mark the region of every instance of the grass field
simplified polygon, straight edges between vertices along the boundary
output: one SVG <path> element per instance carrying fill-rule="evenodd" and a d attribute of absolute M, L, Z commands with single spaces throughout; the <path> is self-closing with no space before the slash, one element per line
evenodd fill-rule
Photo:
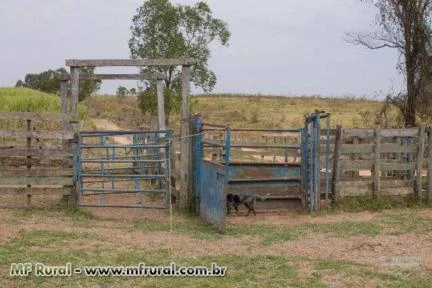
<path fill-rule="evenodd" d="M 319 110 L 331 113 L 332 117 L 331 126 L 340 125 L 347 127 L 372 127 L 376 126 L 377 115 L 382 108 L 383 102 L 365 99 L 343 98 L 294 97 L 279 97 L 263 96 L 231 95 L 213 95 L 201 96 L 192 97 L 191 112 L 201 114 L 205 122 L 221 124 L 229 124 L 234 127 L 256 128 L 260 127 L 275 128 L 295 128 L 303 126 L 304 115 Z M 147 127 L 150 122 L 149 116 L 143 116 L 136 103 L 136 97 L 128 97 L 121 100 L 108 96 L 93 96 L 83 102 L 88 109 L 90 116 L 94 118 L 102 118 L 111 120 L 121 127 L 137 128 L 142 127 Z M 388 116 L 388 126 L 398 127 L 398 120 L 395 111 L 390 109 Z M 179 115 L 170 115 L 170 128 L 178 130 L 180 121 Z"/>
<path fill-rule="evenodd" d="M 406 209 L 372 213 L 368 212 L 320 215 L 316 217 L 296 214 L 280 216 L 274 215 L 261 215 L 254 217 L 233 216 L 229 218 L 227 234 L 221 235 L 199 220 L 177 215 L 174 219 L 174 232 L 169 233 L 169 218 L 163 214 L 158 216 L 138 211 L 125 211 L 112 213 L 108 210 L 91 213 L 54 208 L 39 210 L 0 210 L 0 287 L 7 287 L 417 287 L 430 287 L 432 266 L 432 214 L 430 210 L 412 210 Z M 48 265 L 63 265 L 70 261 L 75 268 L 89 265 L 132 266 L 143 262 L 147 265 L 168 265 L 173 261 L 179 266 L 209 266 L 213 262 L 227 267 L 227 276 L 222 278 L 169 278 L 113 277 L 86 277 L 80 274 L 69 277 L 9 277 L 11 262 L 39 262 Z"/>

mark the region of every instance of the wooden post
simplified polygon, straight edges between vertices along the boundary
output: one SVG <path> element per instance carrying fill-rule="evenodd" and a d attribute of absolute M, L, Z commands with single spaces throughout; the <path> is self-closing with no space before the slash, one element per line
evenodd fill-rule
<path fill-rule="evenodd" d="M 32 160 L 31 151 L 31 137 L 27 137 L 27 162 L 27 171 L 29 171 L 30 173 L 31 167 L 31 158 Z M 31 208 L 31 197 L 32 199 L 31 190 L 31 185 L 27 185 L 26 205 L 27 208 Z M 30 132 L 33 130 L 32 120 L 31 119 L 27 119 L 27 131 Z"/>
<path fill-rule="evenodd" d="M 374 168 L 373 187 L 373 191 L 375 199 L 380 197 L 380 187 L 381 189 L 380 181 L 380 176 L 381 148 L 381 128 L 379 127 L 375 129 L 375 139 L 374 160 Z"/>
<path fill-rule="evenodd" d="M 422 174 L 423 166 L 424 150 L 425 130 L 423 126 L 422 125 L 419 129 L 418 143 L 417 150 L 416 172 L 416 183 L 414 191 L 415 195 L 413 196 L 422 198 Z"/>
<path fill-rule="evenodd" d="M 428 200 L 431 201 L 432 201 L 432 128 L 429 128 L 428 131 L 428 172 L 427 176 L 428 194 Z"/>
<path fill-rule="evenodd" d="M 71 67 L 71 71 L 70 75 L 71 79 L 71 103 L 69 109 L 70 114 L 75 115 L 77 115 L 78 111 L 79 93 L 79 68 L 75 67 Z"/>
<path fill-rule="evenodd" d="M 181 113 L 181 131 L 180 150 L 181 154 L 180 173 L 180 197 L 179 201 L 180 209 L 185 210 L 193 206 L 192 200 L 189 196 L 193 195 L 191 179 L 190 180 L 191 172 L 191 149 L 190 128 L 189 94 L 190 92 L 190 66 L 182 66 L 182 90 Z"/>
<path fill-rule="evenodd" d="M 77 67 L 71 67 L 70 72 L 71 93 L 70 98 L 70 104 L 68 112 L 72 115 L 77 116 L 78 112 L 79 92 L 79 68 Z M 75 183 L 75 186 L 71 191 L 70 203 L 71 207 L 76 208 L 78 207 L 78 194 L 79 192 L 78 183 Z M 74 134 L 78 132 L 78 127 L 72 127 L 74 131 Z"/>
<path fill-rule="evenodd" d="M 164 105 L 164 85 L 163 80 L 159 79 L 157 81 L 157 99 L 158 119 L 158 130 L 166 130 L 165 108 Z"/>
<path fill-rule="evenodd" d="M 353 147 L 355 144 L 355 146 L 359 144 L 360 142 L 359 137 L 353 137 L 353 143 L 352 141 Z M 352 171 L 351 173 L 351 177 L 354 178 L 359 177 L 359 173 L 360 171 L 358 170 L 356 171 Z M 351 159 L 355 161 L 358 160 L 359 160 L 359 158 L 358 154 L 354 153 L 353 153 L 351 157 Z"/>
<path fill-rule="evenodd" d="M 338 190 L 338 186 L 340 179 L 341 172 L 339 160 L 340 160 L 341 152 L 341 148 L 343 136 L 343 130 L 341 126 L 337 126 L 335 132 L 335 136 L 334 161 L 333 165 L 332 178 L 332 189 L 333 199 L 336 203 L 338 201 L 340 196 Z"/>

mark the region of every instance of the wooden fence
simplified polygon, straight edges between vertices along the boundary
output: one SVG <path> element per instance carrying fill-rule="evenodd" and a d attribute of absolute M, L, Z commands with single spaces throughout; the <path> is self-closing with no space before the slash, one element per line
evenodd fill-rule
<path fill-rule="evenodd" d="M 74 152 L 76 145 L 76 122 L 73 116 L 66 114 L 43 114 L 27 112 L 0 112 L 0 119 L 0 174 L 0 207 L 32 206 L 32 198 L 36 200 L 34 204 L 46 204 L 45 196 L 55 196 L 62 197 L 74 195 L 74 157 Z M 43 126 L 45 130 L 37 129 Z M 76 196 L 71 198 L 76 201 Z"/>
<path fill-rule="evenodd" d="M 345 197 L 356 196 L 401 196 L 412 195 L 432 199 L 432 181 L 427 179 L 432 179 L 432 130 L 423 127 L 404 129 L 347 129 L 338 127 L 335 132 L 335 142 L 332 177 L 332 189 L 333 197 L 337 200 Z"/>

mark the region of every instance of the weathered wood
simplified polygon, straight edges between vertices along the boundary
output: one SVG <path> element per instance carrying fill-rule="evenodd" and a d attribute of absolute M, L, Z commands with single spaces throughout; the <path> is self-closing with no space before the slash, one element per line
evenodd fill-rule
<path fill-rule="evenodd" d="M 382 180 L 381 178 L 381 188 L 389 188 L 408 187 L 413 187 L 414 181 L 410 180 Z"/>
<path fill-rule="evenodd" d="M 70 195 L 73 188 L 71 187 L 56 188 L 46 187 L 40 188 L 42 187 L 32 187 L 32 189 L 28 189 L 27 187 L 0 187 L 0 196 L 3 195 L 26 195 L 31 194 L 32 196 L 41 195 Z"/>
<path fill-rule="evenodd" d="M 0 112 L 0 120 L 27 120 L 29 119 L 33 121 L 74 121 L 78 120 L 74 116 L 65 114 L 57 113 L 46 113 L 24 112 Z"/>
<path fill-rule="evenodd" d="M 429 128 L 428 131 L 428 160 L 427 179 L 427 196 L 429 201 L 431 201 L 432 199 L 432 128 Z"/>
<path fill-rule="evenodd" d="M 359 160 L 355 161 L 351 160 L 339 160 L 340 168 L 342 170 L 352 171 L 361 170 L 371 170 L 373 167 L 374 161 L 370 160 Z"/>
<path fill-rule="evenodd" d="M 183 65 L 188 66 L 195 64 L 197 62 L 191 58 L 180 58 L 178 59 L 69 59 L 65 61 L 66 66 L 75 67 L 96 67 L 119 66 L 179 66 Z"/>
<path fill-rule="evenodd" d="M 373 153 L 374 149 L 374 145 L 372 144 L 359 144 L 355 145 L 351 144 L 341 144 L 340 151 L 341 149 L 341 154 L 345 154 L 362 153 Z"/>
<path fill-rule="evenodd" d="M 143 73 L 145 72 L 138 74 L 87 74 L 81 73 L 80 76 L 80 81 L 87 80 L 151 80 L 166 79 L 166 75 L 165 74 L 160 72 L 150 73 Z M 68 80 L 71 78 L 68 76 L 63 78 L 63 79 Z"/>
<path fill-rule="evenodd" d="M 338 188 L 338 184 L 340 180 L 341 169 L 340 165 L 340 161 L 342 140 L 342 128 L 341 126 L 337 126 L 337 128 L 335 132 L 335 145 L 333 162 L 332 181 L 332 192 L 334 200 L 334 201 L 338 201 L 340 194 Z"/>
<path fill-rule="evenodd" d="M 0 185 L 58 185 L 71 186 L 73 185 L 73 181 L 72 177 L 30 177 L 26 178 L 22 177 L 2 177 L 4 178 L 0 178 Z"/>
<path fill-rule="evenodd" d="M 414 192 L 415 197 L 422 197 L 422 184 L 421 182 L 422 178 L 423 162 L 424 152 L 425 128 L 423 127 L 419 127 L 418 130 L 418 136 L 419 134 L 418 141 L 418 147 L 416 163 L 416 182 Z"/>
<path fill-rule="evenodd" d="M 415 137 L 419 135 L 419 130 L 416 128 L 406 128 L 402 129 L 382 129 L 381 132 L 381 137 Z"/>
<path fill-rule="evenodd" d="M 192 180 L 190 176 L 193 175 L 190 170 L 192 165 L 191 165 L 191 143 L 189 135 L 190 135 L 190 113 L 189 109 L 190 85 L 190 66 L 182 66 L 182 90 L 181 113 L 181 130 L 180 151 L 181 155 L 180 168 L 181 173 L 180 176 L 180 197 L 179 201 L 180 209 L 185 210 L 192 206 L 190 202 L 193 200 L 188 197 L 193 194 L 192 183 L 191 185 Z"/>
<path fill-rule="evenodd" d="M 366 154 L 371 153 L 373 153 L 374 149 L 374 144 L 359 144 L 355 145 L 349 144 L 342 144 L 341 149 L 341 153 L 343 154 L 362 153 Z M 403 146 L 399 144 L 387 143 L 382 143 L 381 146 L 381 153 L 413 153 L 417 151 L 417 147 L 413 145 L 409 146 Z"/>
<path fill-rule="evenodd" d="M 381 163 L 381 129 L 380 127 L 375 129 L 375 143 L 374 156 L 373 177 L 373 193 L 374 197 L 380 197 L 380 191 L 381 187 L 380 183 Z"/>
<path fill-rule="evenodd" d="M 404 187 L 398 187 L 386 188 L 382 188 L 381 193 L 381 195 L 386 196 L 403 196 L 412 195 L 414 190 L 413 186 L 409 187 L 408 186 Z"/>
<path fill-rule="evenodd" d="M 157 100 L 158 120 L 158 130 L 166 130 L 165 108 L 164 99 L 164 84 L 163 80 L 158 80 L 157 83 Z"/>
<path fill-rule="evenodd" d="M 20 158 L 0 158 L 0 166 L 17 167 L 28 166 L 29 162 L 31 166 L 46 167 L 56 167 L 60 168 L 65 167 L 72 167 L 73 165 L 73 160 L 72 158 L 68 159 L 67 158 L 59 159 L 51 159 L 41 158 L 37 159 L 33 158 L 32 159 Z"/>
<path fill-rule="evenodd" d="M 356 137 L 364 139 L 367 138 L 373 138 L 374 136 L 374 129 L 356 128 L 348 128 L 350 129 L 344 128 L 344 138 L 347 138 Z"/>
<path fill-rule="evenodd" d="M 77 115 L 78 111 L 79 93 L 79 76 L 80 72 L 78 67 L 71 67 L 70 71 L 71 83 L 71 100 L 69 113 L 73 115 Z"/>
<path fill-rule="evenodd" d="M 400 171 L 413 170 L 416 168 L 416 164 L 415 162 L 411 162 L 407 163 L 406 162 L 402 163 L 385 163 L 381 162 L 381 170 L 384 171 Z"/>
<path fill-rule="evenodd" d="M 370 180 L 361 180 L 357 181 L 341 181 L 336 184 L 340 199 L 345 198 L 343 197 L 363 196 L 367 196 L 372 194 L 372 187 L 373 185 Z"/>
<path fill-rule="evenodd" d="M 32 156 L 32 158 L 41 158 L 41 157 L 49 159 L 68 158 L 73 157 L 73 153 L 69 150 L 59 149 L 39 149 L 31 148 L 33 149 L 17 148 L 6 148 L 0 147 L 0 158 L 11 157 L 22 157 L 28 155 L 28 154 Z"/>
<path fill-rule="evenodd" d="M 381 137 L 414 137 L 418 136 L 418 129 L 414 128 L 406 128 L 404 129 L 381 129 Z M 356 137 L 364 139 L 369 138 L 373 138 L 375 134 L 374 133 L 374 129 L 364 128 L 351 128 L 347 129 L 344 129 L 344 137 L 347 138 Z"/>
<path fill-rule="evenodd" d="M 0 177 L 51 177 L 68 176 L 72 177 L 73 175 L 73 169 L 70 168 L 68 169 L 42 168 L 30 169 L 23 169 L 11 168 L 7 169 L 3 168 L 1 169 L 0 170 Z"/>
<path fill-rule="evenodd" d="M 50 139 L 60 139 L 64 140 L 73 139 L 74 137 L 73 133 L 70 131 L 19 131 L 4 130 L 0 131 L 0 137 L 4 137 L 25 138 L 29 138 Z"/>
<path fill-rule="evenodd" d="M 31 194 L 27 194 L 26 199 L 26 207 L 30 208 L 31 206 Z M 27 131 L 30 132 L 34 129 L 33 128 L 32 122 L 29 118 L 27 121 Z M 26 139 L 27 143 L 27 149 L 30 150 L 31 148 L 31 142 L 32 138 L 30 137 L 29 137 Z M 27 171 L 29 171 L 31 168 L 31 161 L 28 161 L 27 167 Z M 31 160 L 32 157 L 31 156 L 28 152 L 26 158 L 28 159 L 26 160 Z M 31 191 L 31 184 L 29 183 L 27 183 L 27 189 Z"/>

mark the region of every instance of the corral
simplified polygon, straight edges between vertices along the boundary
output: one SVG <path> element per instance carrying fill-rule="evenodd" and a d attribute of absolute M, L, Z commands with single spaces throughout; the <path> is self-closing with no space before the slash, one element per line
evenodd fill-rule
<path fill-rule="evenodd" d="M 162 127 L 156 131 L 79 131 L 76 102 L 72 101 L 79 78 L 71 72 L 75 88 L 70 95 L 63 89 L 62 114 L 0 113 L 0 119 L 15 129 L 0 132 L 2 139 L 0 152 L 2 180 L 1 185 L 2 205 L 7 206 L 50 206 L 41 210 L 0 210 L 0 251 L 2 267 L 6 274 L 8 261 L 27 261 L 28 257 L 38 261 L 60 265 L 73 260 L 75 265 L 129 264 L 142 261 L 154 265 L 163 265 L 170 261 L 185 265 L 201 265 L 211 261 L 228 267 L 229 278 L 219 280 L 197 279 L 163 280 L 149 279 L 144 285 L 169 287 L 186 284 L 192 287 L 233 287 L 247 279 L 250 287 L 274 286 L 331 287 L 392 285 L 403 287 L 428 287 L 432 267 L 430 237 L 432 215 L 428 209 L 333 214 L 321 209 L 353 197 L 376 198 L 410 196 L 430 200 L 432 192 L 431 130 L 423 127 L 408 129 L 374 129 L 330 128 L 331 115 L 318 111 L 305 116 L 303 127 L 281 129 L 249 129 L 205 122 L 205 115 L 191 118 L 186 108 L 185 129 L 178 135 Z M 245 190 L 264 195 L 271 192 L 269 199 L 258 204 L 258 217 L 226 217 L 226 193 Z M 226 234 L 219 234 L 212 227 L 174 211 L 172 228 L 166 211 L 171 205 L 171 193 L 185 206 L 194 198 L 193 206 L 201 216 Z M 64 279 L 1 279 L 0 283 L 7 287 L 27 285 L 68 286 Z M 54 208 L 41 196 L 49 193 L 81 209 Z M 135 277 L 122 281 L 108 278 L 107 283 L 122 287 L 142 285 Z M 82 286 L 102 285 L 99 279 L 76 276 L 75 280 Z M 188 150 L 186 158 L 178 144 L 181 139 Z M 130 76 L 100 75 L 95 78 L 125 78 Z M 41 130 L 49 122 L 51 131 Z M 67 87 L 69 78 L 65 77 L 63 87 Z M 98 62 L 106 66 L 114 62 Z M 70 62 L 76 65 L 90 62 Z M 145 76 L 134 74 L 133 79 Z M 317 213 L 316 217 L 303 212 Z"/>

